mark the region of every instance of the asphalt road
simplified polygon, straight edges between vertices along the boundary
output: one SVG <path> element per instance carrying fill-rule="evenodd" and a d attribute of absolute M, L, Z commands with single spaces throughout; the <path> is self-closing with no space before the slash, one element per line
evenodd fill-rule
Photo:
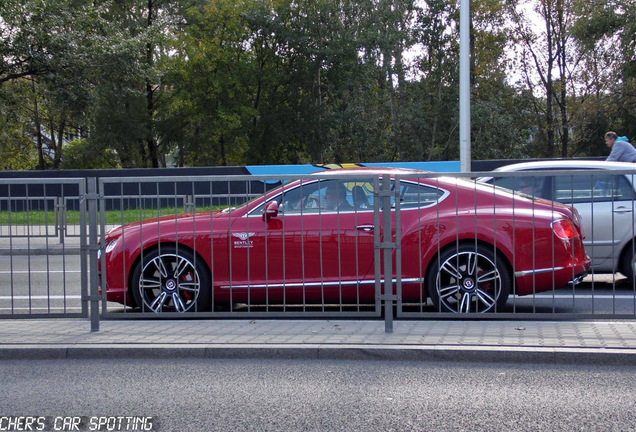
<path fill-rule="evenodd" d="M 171 359 L 167 360 L 121 360 L 5 361 L 0 364 L 0 377 L 3 395 L 0 399 L 0 416 L 152 416 L 154 423 L 152 430 L 188 432 L 213 431 L 348 431 L 380 432 L 397 431 L 525 431 L 636 431 L 636 375 L 632 367 L 536 366 L 357 361 L 209 360 Z"/>
<path fill-rule="evenodd" d="M 79 255 L 0 255 L 0 314 L 13 313 L 41 313 L 67 311 L 76 312 L 81 309 L 81 268 Z"/>
<path fill-rule="evenodd" d="M 0 260 L 0 314 L 19 313 L 78 312 L 81 307 L 81 272 L 79 255 L 21 255 L 15 256 L 1 255 Z M 575 288 L 567 287 L 531 296 L 520 297 L 512 296 L 507 303 L 504 312 L 557 314 L 561 313 L 580 314 L 613 315 L 617 314 L 632 315 L 636 313 L 636 287 L 621 275 L 602 274 L 591 276 Z M 108 304 L 109 311 L 119 312 L 124 309 L 118 304 Z M 435 312 L 431 305 L 423 308 L 407 309 L 428 312 Z"/>

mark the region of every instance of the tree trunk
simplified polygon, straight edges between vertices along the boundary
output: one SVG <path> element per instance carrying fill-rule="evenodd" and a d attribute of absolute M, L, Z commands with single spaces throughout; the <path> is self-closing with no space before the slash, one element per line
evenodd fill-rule
<path fill-rule="evenodd" d="M 225 136 L 223 135 L 222 134 L 219 140 L 221 155 L 221 166 L 227 166 L 226 152 L 225 147 Z"/>
<path fill-rule="evenodd" d="M 560 75 L 560 82 L 561 84 L 560 99 L 561 127 L 562 131 L 561 137 L 562 151 L 561 155 L 564 159 L 568 157 L 569 131 L 569 119 L 567 109 L 567 51 L 566 46 L 567 42 L 566 37 L 565 21 L 563 0 L 557 0 L 557 4 L 559 36 L 558 58 Z"/>
<path fill-rule="evenodd" d="M 318 163 L 325 163 L 325 158 L 323 146 L 322 116 L 322 91 L 321 74 L 322 56 L 317 60 L 317 65 L 315 73 L 315 98 L 317 121 L 317 132 L 314 139 L 314 151 L 318 158 Z"/>
<path fill-rule="evenodd" d="M 41 122 L 39 114 L 39 110 L 37 94 L 36 89 L 35 79 L 33 77 L 31 80 L 33 97 L 34 99 L 34 117 L 36 132 L 36 138 L 38 157 L 38 164 L 37 169 L 44 170 L 46 167 L 43 150 L 43 143 L 41 129 Z"/>
<path fill-rule="evenodd" d="M 49 158 L 52 153 L 53 155 L 53 168 L 55 168 L 55 159 L 57 154 L 58 146 L 56 137 L 56 133 L 55 122 L 53 118 L 49 118 L 48 123 L 49 121 L 49 128 L 48 126 L 49 131 L 50 141 L 48 146 L 49 150 Z"/>
<path fill-rule="evenodd" d="M 400 145 L 396 137 L 399 127 L 397 118 L 397 114 L 395 88 L 393 82 L 393 73 L 392 62 L 393 56 L 389 50 L 383 50 L 383 65 L 385 73 L 385 78 L 389 91 L 390 113 L 390 119 L 392 131 L 391 136 L 394 142 L 394 154 L 392 158 L 394 160 L 399 160 L 401 150 Z"/>
<path fill-rule="evenodd" d="M 552 22 L 552 10 L 550 1 L 546 1 L 544 4 L 544 17 L 546 26 L 546 30 L 548 54 L 548 61 L 546 74 L 546 81 L 545 85 L 546 89 L 546 118 L 547 140 L 548 149 L 547 150 L 547 156 L 551 158 L 555 156 L 555 128 L 553 100 L 553 84 L 552 71 L 554 67 L 554 48 Z"/>
<path fill-rule="evenodd" d="M 63 155 L 64 136 L 66 125 L 66 116 L 63 114 L 59 124 L 57 143 L 55 150 L 54 167 L 56 170 L 60 167 Z M 55 132 L 52 129 L 52 136 Z"/>

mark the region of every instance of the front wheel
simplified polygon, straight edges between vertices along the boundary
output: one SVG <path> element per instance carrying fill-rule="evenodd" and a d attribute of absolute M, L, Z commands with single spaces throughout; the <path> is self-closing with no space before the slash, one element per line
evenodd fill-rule
<path fill-rule="evenodd" d="M 137 265 L 132 278 L 132 293 L 137 304 L 141 307 L 142 311 L 151 311 L 157 313 L 167 311 L 183 312 L 208 310 L 211 293 L 211 280 L 208 269 L 202 261 L 187 249 L 165 246 L 147 253 Z"/>
<path fill-rule="evenodd" d="M 507 301 L 510 291 L 511 279 L 507 264 L 489 248 L 481 245 L 463 245 L 456 248 L 452 248 L 445 251 L 434 261 L 428 274 L 427 288 L 430 297 L 436 307 L 442 312 L 465 313 L 478 313 L 499 311 Z"/>

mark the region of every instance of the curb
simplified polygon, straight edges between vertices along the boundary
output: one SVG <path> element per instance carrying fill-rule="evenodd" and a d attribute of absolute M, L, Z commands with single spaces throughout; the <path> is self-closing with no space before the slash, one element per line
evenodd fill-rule
<path fill-rule="evenodd" d="M 572 364 L 587 365 L 636 366 L 636 349 L 518 347 L 466 346 L 416 346 L 398 345 L 392 346 L 354 345 L 220 345 L 197 345 L 193 344 L 173 345 L 121 344 L 88 344 L 86 345 L 53 346 L 33 345 L 6 345 L 0 347 L 0 360 L 50 360 L 109 359 L 221 359 L 248 360 L 262 359 L 287 360 L 365 360 L 388 361 L 409 361 L 455 363 L 498 363 L 567 365 Z"/>

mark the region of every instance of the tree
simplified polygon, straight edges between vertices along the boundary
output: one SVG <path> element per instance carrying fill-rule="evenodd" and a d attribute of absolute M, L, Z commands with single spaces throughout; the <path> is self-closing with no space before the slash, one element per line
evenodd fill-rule
<path fill-rule="evenodd" d="M 65 147 L 64 159 L 60 167 L 62 169 L 107 169 L 120 168 L 119 159 L 115 151 L 110 148 L 97 148 L 87 139 L 77 139 L 68 143 Z"/>
<path fill-rule="evenodd" d="M 62 156 L 62 143 L 67 127 L 77 122 L 71 117 L 86 110 L 85 72 L 94 64 L 88 58 L 87 44 L 92 40 L 91 36 L 95 22 L 95 11 L 77 0 L 63 0 L 56 2 L 44 2 L 32 0 L 22 1 L 7 0 L 0 5 L 0 86 L 8 86 L 20 80 L 26 80 L 31 91 L 25 98 L 31 108 L 31 118 L 23 117 L 19 121 L 33 125 L 33 139 L 37 144 L 38 168 L 43 169 L 49 165 L 48 154 L 54 155 L 53 166 L 58 167 Z M 45 153 L 43 134 L 46 129 L 50 132 Z"/>
<path fill-rule="evenodd" d="M 160 128 L 165 137 L 177 147 L 176 159 L 179 165 L 225 165 L 242 163 L 249 130 L 248 120 L 252 112 L 249 97 L 249 84 L 256 76 L 249 67 L 248 34 L 241 12 L 248 9 L 245 2 L 220 0 L 211 3 L 193 6 L 184 12 L 185 29 L 174 46 L 172 57 L 166 61 L 167 68 L 166 85 L 171 89 L 166 105 L 167 109 L 162 115 Z"/>
<path fill-rule="evenodd" d="M 580 2 L 576 3 L 577 20 L 573 28 L 573 33 L 581 50 L 585 53 L 588 74 L 586 78 L 589 83 L 590 95 L 589 101 L 585 101 L 585 121 L 581 126 L 588 132 L 589 137 L 582 146 L 585 151 L 598 152 L 599 137 L 606 131 L 611 129 L 635 139 L 636 137 L 636 59 L 634 47 L 636 46 L 636 4 L 631 1 L 616 0 L 604 3 Z"/>
<path fill-rule="evenodd" d="M 104 16 L 111 26 L 102 29 L 104 37 L 110 44 L 97 46 L 96 54 L 100 60 L 96 90 L 94 128 L 91 139 L 96 140 L 101 147 L 109 145 L 116 149 L 124 166 L 129 167 L 141 166 L 148 167 L 165 166 L 165 155 L 169 149 L 163 148 L 157 130 L 157 120 L 162 109 L 161 100 L 165 90 L 162 65 L 178 27 L 181 23 L 181 2 L 170 0 L 111 0 Z"/>
<path fill-rule="evenodd" d="M 32 169 L 37 163 L 37 150 L 32 138 L 32 132 L 28 127 L 31 116 L 28 106 L 23 101 L 30 99 L 31 89 L 26 80 L 11 80 L 0 86 L 0 170 L 25 170 Z"/>
<path fill-rule="evenodd" d="M 107 155 L 107 166 L 115 156 L 122 167 L 154 167 L 174 163 L 180 166 L 426 160 L 458 158 L 458 2 L 433 0 L 103 0 L 88 2 L 84 0 L 7 0 L 0 5 L 0 135 L 0 150 L 12 161 L 6 166 L 18 166 L 12 154 L 27 147 L 29 167 L 91 166 L 81 155 Z M 472 3 L 472 48 L 473 154 L 475 158 L 584 155 L 604 151 L 594 146 L 607 127 L 634 137 L 636 70 L 634 58 L 634 3 L 627 0 L 614 0 L 606 6 L 575 0 L 486 0 Z M 540 19 L 540 30 L 527 18 L 529 10 Z M 68 148 L 66 142 L 74 136 L 82 139 Z"/>

